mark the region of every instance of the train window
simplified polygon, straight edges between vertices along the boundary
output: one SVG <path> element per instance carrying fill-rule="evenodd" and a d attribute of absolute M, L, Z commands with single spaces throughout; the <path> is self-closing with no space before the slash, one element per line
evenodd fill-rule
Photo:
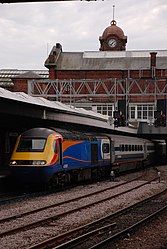
<path fill-rule="evenodd" d="M 125 147 L 125 151 L 128 151 L 128 145 L 126 143 Z"/>
<path fill-rule="evenodd" d="M 17 149 L 18 152 L 42 152 L 44 150 L 46 139 L 36 138 L 30 139 L 32 138 L 25 138 L 21 139 Z"/>
<path fill-rule="evenodd" d="M 121 148 L 122 146 L 122 151 L 125 151 L 125 147 L 123 143 L 122 145 Z"/>
<path fill-rule="evenodd" d="M 110 148 L 109 144 L 105 143 L 102 145 L 102 149 L 103 153 L 109 153 L 109 148 Z"/>
<path fill-rule="evenodd" d="M 136 146 L 132 145 L 132 151 L 135 151 L 135 147 Z"/>
<path fill-rule="evenodd" d="M 120 147 L 115 147 L 115 149 L 114 147 L 115 151 L 120 151 Z"/>
<path fill-rule="evenodd" d="M 139 146 L 135 145 L 135 151 L 137 151 L 138 147 Z"/>
<path fill-rule="evenodd" d="M 129 151 L 133 150 L 132 149 L 131 145 L 129 145 Z"/>

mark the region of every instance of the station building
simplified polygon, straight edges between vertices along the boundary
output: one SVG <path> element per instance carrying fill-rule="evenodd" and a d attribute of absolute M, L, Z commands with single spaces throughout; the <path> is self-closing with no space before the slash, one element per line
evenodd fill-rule
<path fill-rule="evenodd" d="M 77 107 L 81 107 L 90 110 L 107 115 L 112 118 L 116 110 L 124 113 L 128 122 L 135 124 L 141 121 L 154 122 L 154 112 L 163 108 L 163 112 L 166 116 L 167 75 L 167 50 L 148 50 L 126 51 L 127 37 L 122 29 L 117 24 L 115 20 L 112 20 L 109 26 L 105 28 L 102 34 L 99 38 L 99 51 L 73 52 L 67 52 L 63 51 L 63 44 L 57 43 L 53 47 L 45 62 L 46 71 L 37 72 L 27 71 L 11 77 L 12 84 L 10 89 L 13 91 L 23 91 L 33 96 L 42 96 L 54 101 L 55 100 Z"/>
<path fill-rule="evenodd" d="M 57 43 L 52 49 L 44 65 L 49 69 L 49 80 L 61 80 L 62 89 L 55 81 L 55 89 L 58 89 L 59 97 L 60 101 L 71 103 L 75 106 L 93 110 L 112 117 L 114 116 L 113 112 L 118 110 L 125 113 L 126 117 L 130 122 L 135 123 L 142 121 L 152 122 L 154 119 L 154 113 L 157 109 L 157 100 L 161 99 L 165 100 L 167 92 L 166 86 L 167 80 L 167 51 L 153 51 L 149 50 L 141 51 L 126 51 L 127 37 L 121 28 L 117 26 L 116 20 L 112 20 L 109 27 L 107 27 L 99 38 L 100 44 L 99 51 L 83 52 L 64 52 L 61 44 Z M 68 83 L 62 81 L 66 79 Z"/>

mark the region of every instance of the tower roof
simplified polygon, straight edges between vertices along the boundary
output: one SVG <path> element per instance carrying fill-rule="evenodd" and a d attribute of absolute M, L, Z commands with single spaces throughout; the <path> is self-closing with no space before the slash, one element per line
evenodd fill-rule
<path fill-rule="evenodd" d="M 111 25 L 106 28 L 103 33 L 102 38 L 105 39 L 109 36 L 112 35 L 114 35 L 121 39 L 123 39 L 125 37 L 124 33 L 122 29 L 115 24 L 117 24 L 115 20 L 112 20 L 111 23 Z"/>

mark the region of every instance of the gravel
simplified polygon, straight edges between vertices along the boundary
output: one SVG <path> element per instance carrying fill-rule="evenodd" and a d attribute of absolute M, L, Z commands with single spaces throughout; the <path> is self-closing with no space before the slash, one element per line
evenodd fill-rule
<path fill-rule="evenodd" d="M 166 224 L 167 218 L 167 212 L 165 212 L 160 216 L 149 223 L 142 229 L 137 230 L 134 234 L 130 234 L 130 236 L 129 237 L 124 239 L 120 242 L 109 246 L 110 249 L 126 249 L 124 248 L 133 249 L 167 249 L 167 222 Z M 161 171 L 161 183 L 162 181 L 165 186 L 167 183 L 167 166 L 161 166 L 157 168 Z"/>
<path fill-rule="evenodd" d="M 160 167 L 161 173 L 161 182 L 156 181 L 150 184 L 148 184 L 134 191 L 114 199 L 74 213 L 56 220 L 50 223 L 49 226 L 38 227 L 27 231 L 0 238 L 0 248 L 14 249 L 27 248 L 31 245 L 58 234 L 96 219 L 106 215 L 119 209 L 130 205 L 154 193 L 158 192 L 166 187 L 167 179 L 167 171 L 165 167 Z M 0 215 L 1 218 L 16 214 L 51 204 L 72 198 L 112 186 L 113 186 L 142 174 L 139 172 L 136 173 L 119 177 L 116 182 L 109 182 L 111 181 L 97 183 L 92 185 L 80 186 L 70 190 L 60 193 L 56 193 L 43 197 L 37 197 L 26 201 L 22 201 L 1 206 Z M 8 222 L 4 227 L 0 226 L 1 232 L 10 229 L 8 228 L 19 226 L 24 223 L 31 222 L 35 219 L 38 219 L 42 217 L 47 217 L 50 215 L 55 215 L 64 211 L 77 205 L 77 203 L 65 204 L 61 208 L 55 207 L 45 211 L 37 215 L 31 215 L 26 218 L 19 217 L 16 222 Z M 142 247 L 142 243 L 148 244 L 147 233 L 148 235 L 149 228 L 142 231 L 142 235 L 140 234 L 129 238 L 129 240 L 124 240 L 122 246 L 121 243 L 114 248 L 124 248 L 132 249 L 142 248 L 147 249 L 160 248 L 158 247 Z M 136 181 L 135 183 L 129 183 L 129 188 L 133 185 L 140 184 L 149 178 L 156 176 L 157 172 L 152 169 L 150 169 L 144 179 Z M 105 192 L 105 196 L 111 195 L 112 190 L 112 195 L 124 190 L 125 186 L 124 186 Z M 93 200 L 93 197 L 91 197 L 79 202 L 81 206 Z M 93 196 L 95 200 L 104 197 L 104 193 L 102 193 L 97 196 Z M 153 233 L 153 227 L 151 227 L 151 232 L 156 235 L 152 236 L 157 240 L 156 234 L 157 230 Z M 157 223 L 162 226 L 163 221 L 163 217 L 161 222 Z M 165 238 L 164 233 L 161 237 Z M 151 246 L 156 245 L 153 242 Z M 126 242 L 127 246 L 124 246 Z M 163 228 L 160 227 L 158 230 Z"/>

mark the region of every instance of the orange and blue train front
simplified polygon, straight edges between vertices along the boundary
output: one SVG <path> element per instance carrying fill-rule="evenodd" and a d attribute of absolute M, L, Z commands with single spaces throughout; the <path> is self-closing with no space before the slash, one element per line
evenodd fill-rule
<path fill-rule="evenodd" d="M 61 165 L 59 165 L 59 159 L 58 142 L 62 140 L 62 136 L 52 130 L 44 128 L 35 128 L 25 132 L 18 137 L 14 150 L 11 157 L 10 164 L 11 173 L 14 178 L 19 182 L 24 183 L 36 184 L 38 183 L 47 182 L 51 176 L 57 171 L 61 171 Z"/>

